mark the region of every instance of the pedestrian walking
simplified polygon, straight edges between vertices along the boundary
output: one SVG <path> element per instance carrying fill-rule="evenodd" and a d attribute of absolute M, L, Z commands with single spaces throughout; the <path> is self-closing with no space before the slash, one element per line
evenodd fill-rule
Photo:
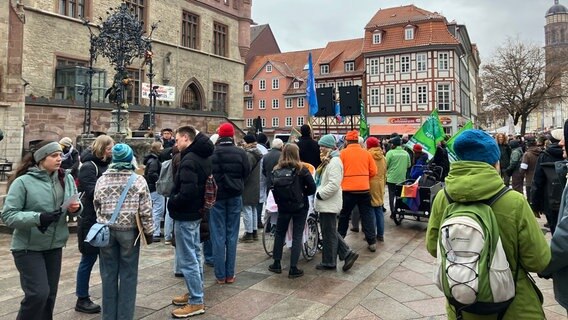
<path fill-rule="evenodd" d="M 1 217 L 6 226 L 14 230 L 10 247 L 15 264 L 20 276 L 20 284 L 25 298 L 21 301 L 17 319 L 25 320 L 39 320 L 52 319 L 57 294 L 62 262 L 62 248 L 66 245 L 69 235 L 66 216 L 81 214 L 81 205 L 76 197 L 77 193 L 73 177 L 61 168 L 62 149 L 60 143 L 53 141 L 42 141 L 23 157 L 21 163 L 9 181 Z M 61 207 L 66 201 L 71 201 L 67 209 Z"/>
<path fill-rule="evenodd" d="M 342 206 L 342 194 L 341 183 L 343 179 L 343 165 L 339 157 L 340 153 L 337 149 L 335 139 L 333 135 L 329 134 L 323 136 L 318 142 L 320 149 L 321 164 L 316 170 L 315 178 L 316 188 L 316 196 L 314 200 L 314 209 L 319 215 L 322 237 L 322 262 L 315 267 L 319 270 L 336 270 L 336 264 L 338 255 L 341 261 L 345 261 L 343 267 L 343 271 L 348 271 L 359 257 L 347 244 L 337 231 L 337 215 L 341 212 Z"/>

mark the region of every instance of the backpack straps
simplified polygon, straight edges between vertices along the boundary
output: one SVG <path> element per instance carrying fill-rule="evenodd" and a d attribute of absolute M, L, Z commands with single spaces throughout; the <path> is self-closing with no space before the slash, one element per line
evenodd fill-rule
<path fill-rule="evenodd" d="M 506 193 L 511 190 L 506 186 L 504 186 L 501 190 L 492 197 L 486 200 L 480 201 L 480 202 L 484 203 L 490 207 Z M 445 187 L 444 189 L 444 193 L 450 205 L 451 204 L 457 202 L 451 198 L 448 193 Z M 473 203 L 477 201 L 474 201 L 470 203 Z"/>
<path fill-rule="evenodd" d="M 498 200 L 506 193 L 511 190 L 506 186 L 504 186 L 499 192 L 489 199 L 484 201 L 482 201 L 490 207 Z"/>

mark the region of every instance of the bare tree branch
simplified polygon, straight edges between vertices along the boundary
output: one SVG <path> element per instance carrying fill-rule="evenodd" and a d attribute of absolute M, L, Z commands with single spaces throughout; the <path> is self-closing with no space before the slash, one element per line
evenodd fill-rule
<path fill-rule="evenodd" d="M 505 45 L 497 49 L 493 58 L 482 67 L 482 80 L 484 96 L 484 106 L 495 106 L 503 112 L 496 112 L 495 108 L 491 111 L 491 117 L 512 115 L 515 126 L 521 121 L 521 134 L 525 134 L 528 116 L 536 109 L 542 106 L 545 101 L 553 96 L 563 96 L 558 90 L 560 81 L 562 70 L 565 70 L 565 59 L 548 56 L 548 60 L 553 62 L 546 65 L 547 60 L 543 49 L 535 44 L 527 44 L 517 40 L 509 39 Z"/>

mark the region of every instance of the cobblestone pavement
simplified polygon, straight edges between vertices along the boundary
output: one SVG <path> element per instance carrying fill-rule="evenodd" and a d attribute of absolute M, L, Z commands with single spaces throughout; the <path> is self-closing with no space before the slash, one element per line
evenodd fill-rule
<path fill-rule="evenodd" d="M 431 280 L 433 258 L 426 251 L 424 241 L 426 222 L 406 220 L 398 228 L 387 216 L 386 223 L 385 243 L 379 243 L 376 253 L 368 252 L 362 233 L 348 232 L 347 241 L 361 256 L 349 272 L 318 271 L 314 268 L 321 258 L 320 253 L 311 261 L 301 260 L 299 265 L 305 272 L 305 277 L 288 280 L 286 271 L 281 274 L 273 274 L 266 269 L 271 261 L 263 250 L 261 241 L 238 245 L 237 266 L 237 280 L 233 285 L 215 285 L 212 267 L 205 267 L 205 295 L 206 313 L 195 319 L 386 319 L 445 319 L 444 298 Z M 174 308 L 170 303 L 172 296 L 186 292 L 185 285 L 181 279 L 173 277 L 173 247 L 160 242 L 143 249 L 141 254 L 136 314 L 136 319 L 171 319 L 170 313 Z M 80 257 L 77 247 L 76 235 L 72 234 L 64 252 L 63 265 L 55 312 L 55 319 L 99 319 L 100 315 L 85 315 L 74 311 L 75 297 L 75 276 Z M 0 320 L 15 319 L 23 294 L 20 288 L 18 274 L 9 251 L 10 235 L 0 234 Z M 548 319 L 565 319 L 566 311 L 554 301 L 552 289 L 552 282 L 536 279 L 545 297 L 544 305 Z M 91 281 L 91 293 L 94 300 L 100 303 L 101 291 L 101 282 L 97 263 L 94 269 Z M 282 268 L 287 268 L 289 251 L 285 250 Z"/>

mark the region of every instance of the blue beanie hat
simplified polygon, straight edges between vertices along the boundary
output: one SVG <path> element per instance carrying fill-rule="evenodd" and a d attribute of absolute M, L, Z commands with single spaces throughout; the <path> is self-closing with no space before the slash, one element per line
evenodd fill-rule
<path fill-rule="evenodd" d="M 328 148 L 335 149 L 336 147 L 336 142 L 335 138 L 332 134 L 328 134 L 321 137 L 318 142 L 319 146 L 327 147 Z"/>
<path fill-rule="evenodd" d="M 112 161 L 113 163 L 122 162 L 130 163 L 132 161 L 133 157 L 133 152 L 130 146 L 126 144 L 121 143 L 114 145 L 114 146 L 112 150 Z"/>
<path fill-rule="evenodd" d="M 459 160 L 484 162 L 488 164 L 493 165 L 499 161 L 500 157 L 500 150 L 495 140 L 488 134 L 481 130 L 474 129 L 470 130 L 466 130 L 455 139 L 453 148 Z"/>

